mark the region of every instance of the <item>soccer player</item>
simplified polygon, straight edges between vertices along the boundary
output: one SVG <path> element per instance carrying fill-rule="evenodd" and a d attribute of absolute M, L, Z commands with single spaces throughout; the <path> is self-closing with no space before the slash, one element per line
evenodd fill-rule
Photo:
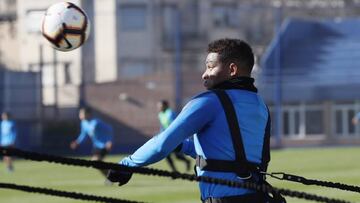
<path fill-rule="evenodd" d="M 112 147 L 113 130 L 111 126 L 98 118 L 94 118 L 92 114 L 92 110 L 88 107 L 84 107 L 79 110 L 79 118 L 81 121 L 81 130 L 80 134 L 77 139 L 70 143 L 70 148 L 75 149 L 83 142 L 86 136 L 89 136 L 93 144 L 93 154 L 91 160 L 102 161 L 104 158 L 110 151 Z M 107 170 L 101 170 L 102 174 L 106 177 Z"/>
<path fill-rule="evenodd" d="M 172 121 L 176 118 L 176 114 L 169 106 L 169 104 L 167 100 L 160 100 L 157 105 L 159 113 L 158 114 L 158 118 L 160 125 L 160 133 L 164 131 L 167 127 L 168 128 Z M 175 151 L 174 153 L 176 158 L 184 162 L 186 166 L 187 171 L 191 170 L 190 169 L 190 160 L 189 160 L 185 157 L 183 153 L 177 152 Z M 177 170 L 173 161 L 173 160 L 170 153 L 166 158 L 167 161 L 171 168 L 173 172 L 177 172 Z"/>
<path fill-rule="evenodd" d="M 0 126 L 1 130 L 0 131 L 0 138 L 1 142 L 0 142 L 2 147 L 14 147 L 17 134 L 17 131 L 15 121 L 12 120 L 9 112 L 3 112 L 1 115 L 2 120 Z M 4 156 L 3 159 L 8 171 L 9 172 L 13 172 L 14 170 L 12 158 L 9 156 Z"/>
<path fill-rule="evenodd" d="M 352 119 L 352 121 L 353 125 L 357 125 L 359 123 L 360 117 L 360 112 L 359 112 L 356 114 L 355 115 Z"/>
<path fill-rule="evenodd" d="M 181 148 L 182 152 L 195 158 L 197 175 L 243 182 L 248 181 L 263 183 L 263 176 L 260 172 L 265 171 L 270 158 L 269 146 L 270 132 L 270 118 L 268 109 L 261 97 L 257 93 L 257 89 L 254 85 L 254 79 L 250 77 L 254 63 L 254 57 L 251 47 L 244 41 L 237 39 L 220 39 L 209 43 L 204 72 L 202 76 L 204 86 L 208 90 L 192 98 L 185 106 L 180 113 L 167 129 L 147 142 L 131 155 L 121 160 L 120 164 L 132 167 L 141 167 L 157 162 L 164 158 L 176 148 Z M 199 184 L 202 202 L 207 203 L 213 202 L 220 203 L 266 203 L 269 196 L 260 192 L 210 183 L 200 182 Z M 125 184 L 130 180 L 132 173 L 110 170 L 108 174 L 108 179 L 113 182 L 117 182 L 121 185 Z M 186 139 L 190 136 L 194 136 L 193 141 Z"/>

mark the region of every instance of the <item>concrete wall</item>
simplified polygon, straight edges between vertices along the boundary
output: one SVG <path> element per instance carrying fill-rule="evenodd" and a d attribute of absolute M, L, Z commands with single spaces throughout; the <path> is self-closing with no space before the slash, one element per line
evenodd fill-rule
<path fill-rule="evenodd" d="M 116 48 L 116 0 L 106 0 L 102 1 L 95 1 L 94 4 L 95 15 L 94 24 L 95 49 L 95 62 L 96 66 L 95 71 L 95 81 L 98 82 L 114 81 L 116 78 L 117 69 Z"/>
<path fill-rule="evenodd" d="M 20 42 L 19 42 L 17 37 L 18 35 L 18 25 L 17 21 L 0 21 L 0 45 L 1 43 L 0 50 L 0 64 L 6 64 L 7 69 L 17 70 L 21 69 L 20 68 L 19 53 L 19 47 Z"/>
<path fill-rule="evenodd" d="M 41 20 L 42 16 L 47 8 L 51 5 L 57 2 L 62 2 L 55 0 L 38 0 L 36 3 L 24 0 L 19 0 L 17 3 L 18 27 L 18 38 L 17 40 L 21 49 L 18 49 L 19 53 L 20 71 L 29 71 L 40 72 L 40 58 L 42 54 L 44 64 L 42 73 L 43 97 L 43 101 L 44 105 L 54 105 L 59 107 L 64 106 L 77 106 L 79 99 L 78 87 L 81 81 L 81 48 L 68 52 L 55 51 L 52 47 L 49 46 L 40 32 Z M 67 84 L 65 83 L 66 73 L 70 78 L 71 82 Z M 78 5 L 79 5 L 81 1 L 70 1 Z"/>

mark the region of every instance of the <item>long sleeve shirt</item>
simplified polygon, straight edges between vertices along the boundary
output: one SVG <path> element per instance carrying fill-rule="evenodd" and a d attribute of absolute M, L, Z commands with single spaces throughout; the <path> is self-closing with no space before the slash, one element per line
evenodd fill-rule
<path fill-rule="evenodd" d="M 92 141 L 94 149 L 95 148 L 101 149 L 105 148 L 107 142 L 112 141 L 113 135 L 113 131 L 112 127 L 108 124 L 99 119 L 93 118 L 95 119 L 87 120 L 82 120 L 81 123 L 81 130 L 80 134 L 76 140 L 77 143 L 79 144 L 83 142 L 86 136 L 89 136 Z"/>
<path fill-rule="evenodd" d="M 1 129 L 0 134 L 0 140 L 1 146 L 7 146 L 14 145 L 17 135 L 17 131 L 15 122 L 10 120 L 2 120 L 0 126 Z"/>
<path fill-rule="evenodd" d="M 152 138 L 141 147 L 133 154 L 120 161 L 120 164 L 128 166 L 145 166 L 159 161 L 165 157 L 181 143 L 183 143 L 182 151 L 191 156 L 199 155 L 206 159 L 235 160 L 235 155 L 231 137 L 224 111 L 218 97 L 212 92 L 208 91 L 194 97 L 183 109 L 177 117 L 166 130 Z M 263 101 L 257 93 L 245 90 L 236 89 L 226 90 L 226 91 L 233 103 L 236 113 L 242 137 L 245 152 L 247 160 L 256 163 L 261 163 L 262 155 L 262 151 L 268 114 L 267 108 Z M 221 185 L 201 182 L 199 184 L 202 200 L 211 197 L 221 197 L 237 195 L 253 192 L 245 189 L 233 188 Z M 237 181 L 241 181 L 235 173 L 223 172 L 203 171 L 197 168 L 197 174 L 200 176 L 206 176 Z M 186 139 L 190 136 L 194 136 L 193 141 Z"/>

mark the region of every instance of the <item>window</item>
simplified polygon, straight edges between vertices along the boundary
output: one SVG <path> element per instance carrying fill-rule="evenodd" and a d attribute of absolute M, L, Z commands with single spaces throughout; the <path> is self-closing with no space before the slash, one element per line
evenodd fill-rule
<path fill-rule="evenodd" d="M 355 127 L 352 123 L 352 119 L 355 115 L 355 111 L 351 109 L 352 110 L 348 110 L 347 125 L 348 123 L 349 134 L 350 136 L 354 136 L 355 134 Z"/>
<path fill-rule="evenodd" d="M 307 135 L 316 134 L 322 134 L 323 132 L 324 127 L 323 126 L 323 114 L 322 110 L 307 110 L 305 114 L 306 129 L 306 133 Z"/>
<path fill-rule="evenodd" d="M 337 109 L 335 118 L 336 122 L 336 133 L 338 134 L 342 134 L 343 130 L 342 121 L 342 111 L 338 110 Z"/>
<path fill-rule="evenodd" d="M 176 30 L 180 28 L 176 28 L 177 24 L 176 14 L 177 10 L 176 6 L 172 5 L 164 5 L 162 12 L 163 18 L 162 16 L 163 24 L 163 38 L 166 43 L 174 43 L 175 33 Z"/>
<path fill-rule="evenodd" d="M 43 17 L 45 13 L 45 10 L 28 10 L 26 14 L 26 24 L 25 22 L 26 27 L 26 31 L 29 33 L 33 33 L 40 34 L 41 22 Z"/>
<path fill-rule="evenodd" d="M 152 67 L 147 62 L 143 61 L 127 61 L 129 62 L 125 62 L 122 66 L 119 67 L 118 74 L 119 78 L 130 78 L 147 75 L 148 74 L 152 71 Z"/>
<path fill-rule="evenodd" d="M 298 137 L 300 133 L 300 116 L 299 109 L 296 108 L 298 107 L 290 107 L 288 108 L 284 108 L 283 113 L 283 132 L 285 137 Z"/>
<path fill-rule="evenodd" d="M 147 14 L 146 5 L 120 5 L 119 11 L 120 23 L 121 30 L 126 31 L 134 31 L 145 30 L 146 28 L 146 18 Z"/>
<path fill-rule="evenodd" d="M 64 80 L 65 84 L 72 84 L 72 82 L 70 70 L 70 63 L 64 63 Z"/>
<path fill-rule="evenodd" d="M 323 110 L 321 105 L 311 105 L 302 104 L 298 105 L 284 106 L 283 109 L 283 132 L 285 137 L 298 138 L 303 138 L 316 135 L 320 135 L 324 133 L 323 114 Z"/>
<path fill-rule="evenodd" d="M 52 64 L 45 64 L 42 69 L 42 83 L 43 87 L 51 87 L 55 85 L 54 72 L 54 68 Z"/>
<path fill-rule="evenodd" d="M 301 127 L 300 120 L 300 114 L 299 110 L 297 111 L 295 111 L 293 112 L 294 116 L 294 133 L 295 135 L 299 135 L 300 133 L 300 125 Z"/>
<path fill-rule="evenodd" d="M 336 104 L 334 108 L 334 118 L 335 132 L 337 136 L 344 137 L 358 136 L 359 134 L 358 130 L 359 132 L 358 126 L 354 126 L 352 123 L 352 119 L 355 115 L 355 106 L 351 104 Z"/>
<path fill-rule="evenodd" d="M 283 112 L 283 132 L 285 136 L 289 136 L 290 132 L 289 121 L 289 112 Z"/>
<path fill-rule="evenodd" d="M 53 65 L 51 64 L 45 64 L 42 69 L 42 89 L 43 101 L 42 101 L 44 105 L 54 105 L 56 100 L 55 88 L 54 69 Z"/>
<path fill-rule="evenodd" d="M 212 10 L 213 16 L 213 22 L 215 27 L 237 27 L 238 25 L 239 20 L 237 17 L 237 10 L 236 5 L 232 4 L 219 4 L 218 6 L 216 3 L 213 7 L 213 12 Z"/>

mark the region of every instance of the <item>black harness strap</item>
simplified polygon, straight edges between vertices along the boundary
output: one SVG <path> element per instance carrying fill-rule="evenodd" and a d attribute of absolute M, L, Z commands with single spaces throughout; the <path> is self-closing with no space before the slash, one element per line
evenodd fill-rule
<path fill-rule="evenodd" d="M 220 89 L 212 91 L 218 96 L 218 97 L 224 109 L 230 131 L 235 152 L 236 161 L 239 163 L 247 162 L 243 145 L 242 138 L 238 122 L 237 116 L 236 116 L 234 107 L 228 95 L 226 94 L 224 90 L 218 90 Z"/>
<path fill-rule="evenodd" d="M 262 164 L 253 163 L 247 160 L 242 139 L 241 132 L 239 126 L 238 120 L 235 111 L 234 107 L 229 97 L 224 90 L 217 89 L 212 91 L 218 96 L 220 101 L 225 112 L 226 117 L 230 132 L 235 153 L 235 161 L 220 160 L 210 159 L 205 159 L 199 156 L 196 159 L 196 166 L 203 170 L 225 172 L 234 172 L 240 177 L 247 177 L 251 176 L 251 173 L 254 172 L 266 171 L 267 165 L 270 159 L 269 145 L 270 139 L 270 115 L 268 116 L 268 120 L 265 131 L 264 142 L 262 152 Z"/>
<path fill-rule="evenodd" d="M 247 164 L 247 170 L 242 169 L 244 166 L 242 164 L 235 161 L 220 160 L 212 159 L 206 159 L 202 158 L 198 155 L 196 159 L 196 164 L 200 169 L 209 171 L 226 172 L 236 172 L 242 174 L 241 178 L 245 175 L 249 175 L 248 172 L 251 171 L 258 171 L 259 169 L 259 165 L 250 163 Z"/>
<path fill-rule="evenodd" d="M 240 129 L 235 110 L 230 98 L 225 91 L 220 89 L 212 90 L 218 97 L 220 101 L 225 112 L 232 139 L 232 141 L 235 153 L 235 161 L 230 161 L 210 159 L 203 159 L 202 157 L 198 156 L 196 160 L 196 164 L 200 169 L 205 170 L 211 171 L 234 172 L 241 178 L 245 179 L 249 182 L 251 180 L 257 182 L 256 179 L 253 179 L 253 175 L 256 174 L 260 178 L 259 181 L 271 187 L 272 187 L 267 181 L 266 183 L 265 177 L 261 172 L 266 172 L 267 166 L 270 159 L 270 134 L 271 128 L 270 113 L 268 109 L 268 118 L 264 134 L 264 139 L 262 151 L 262 161 L 260 165 L 247 160 L 245 152 Z M 273 203 L 286 203 L 286 201 L 279 192 L 273 192 L 270 197 L 268 193 L 266 196 L 266 202 Z"/>
<path fill-rule="evenodd" d="M 271 128 L 271 119 L 270 112 L 267 106 L 268 116 L 267 123 L 266 125 L 264 139 L 263 146 L 261 167 L 262 171 L 266 172 L 267 170 L 268 163 L 269 163 L 271 158 L 270 157 L 270 146 Z"/>

